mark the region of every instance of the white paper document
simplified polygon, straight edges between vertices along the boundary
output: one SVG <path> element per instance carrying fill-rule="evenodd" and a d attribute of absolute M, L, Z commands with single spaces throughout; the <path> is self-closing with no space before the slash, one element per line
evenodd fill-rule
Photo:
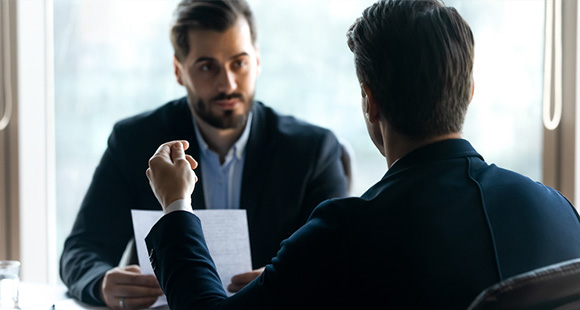
<path fill-rule="evenodd" d="M 227 291 L 227 287 L 231 282 L 232 276 L 252 270 L 248 227 L 247 226 L 246 210 L 194 210 L 194 214 L 200 218 L 205 239 L 210 253 L 215 264 L 225 290 Z M 154 274 L 153 270 L 150 263 L 147 248 L 145 242 L 145 238 L 152 227 L 159 219 L 163 215 L 163 211 L 137 210 L 131 210 L 138 258 L 142 274 Z M 156 307 L 167 304 L 165 296 L 161 296 L 152 307 Z M 228 292 L 229 295 L 233 294 Z"/>

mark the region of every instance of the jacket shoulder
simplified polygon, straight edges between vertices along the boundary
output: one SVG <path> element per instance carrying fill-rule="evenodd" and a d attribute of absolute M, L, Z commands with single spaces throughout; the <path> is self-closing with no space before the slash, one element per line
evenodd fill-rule
<path fill-rule="evenodd" d="M 189 111 L 186 99 L 186 97 L 171 101 L 155 109 L 137 114 L 133 116 L 125 118 L 119 121 L 114 125 L 114 129 L 119 130 L 155 130 L 160 129 L 159 125 L 163 125 L 161 128 L 167 128 L 166 124 L 173 122 L 178 118 L 186 116 Z"/>
<path fill-rule="evenodd" d="M 255 111 L 259 118 L 267 128 L 266 131 L 274 135 L 276 139 L 289 139 L 297 141 L 309 141 L 311 142 L 320 139 L 325 139 L 338 140 L 331 130 L 292 116 L 279 113 L 270 107 L 266 106 L 259 102 L 257 102 Z"/>

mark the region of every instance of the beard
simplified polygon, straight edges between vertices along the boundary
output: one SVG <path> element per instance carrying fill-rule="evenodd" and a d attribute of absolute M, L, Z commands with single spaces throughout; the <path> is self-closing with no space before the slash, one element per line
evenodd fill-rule
<path fill-rule="evenodd" d="M 200 98 L 198 98 L 196 104 L 190 104 L 197 115 L 199 117 L 205 122 L 214 127 L 220 129 L 233 129 L 245 127 L 249 114 L 253 107 L 253 103 L 254 95 L 252 94 L 247 101 L 242 94 L 236 93 L 228 95 L 222 93 L 210 100 L 210 102 L 220 100 L 227 100 L 235 98 L 238 98 L 246 108 L 245 112 L 242 114 L 235 114 L 235 111 L 231 110 L 227 110 L 220 114 L 216 114 L 212 112 L 207 102 Z"/>

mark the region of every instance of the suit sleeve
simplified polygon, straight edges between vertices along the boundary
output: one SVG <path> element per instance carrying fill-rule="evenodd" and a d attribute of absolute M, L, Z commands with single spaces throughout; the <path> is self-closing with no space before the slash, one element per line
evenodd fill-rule
<path fill-rule="evenodd" d="M 239 292 L 227 298 L 219 277 L 205 243 L 199 219 L 192 213 L 181 211 L 173 212 L 162 217 L 152 229 L 146 239 L 151 261 L 154 271 L 167 298 L 170 308 L 175 309 L 307 309 L 339 307 L 346 277 L 340 271 L 345 270 L 347 260 L 345 239 L 341 232 L 341 223 L 332 207 L 321 206 L 316 209 L 308 223 L 283 242 L 280 250 L 271 264 L 267 265 L 264 273 Z"/>
<path fill-rule="evenodd" d="M 130 213 L 131 206 L 135 205 L 134 191 L 127 182 L 125 173 L 127 166 L 122 159 L 125 152 L 121 147 L 118 133 L 114 129 L 108 141 L 108 146 L 95 172 L 91 183 L 85 196 L 70 234 L 66 240 L 60 262 L 60 274 L 63 281 L 68 287 L 71 296 L 91 305 L 105 305 L 100 299 L 98 286 L 106 271 L 117 266 L 127 243 L 133 235 Z"/>

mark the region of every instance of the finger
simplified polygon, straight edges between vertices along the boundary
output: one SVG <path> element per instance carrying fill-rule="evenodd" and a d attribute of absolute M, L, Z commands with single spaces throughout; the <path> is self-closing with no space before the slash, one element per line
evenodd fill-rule
<path fill-rule="evenodd" d="M 232 278 L 232 282 L 228 285 L 227 290 L 234 293 L 238 292 L 251 282 L 260 275 L 259 273 L 251 272 L 250 273 L 240 274 L 242 275 L 237 275 Z M 234 277 L 236 278 L 234 282 Z"/>
<path fill-rule="evenodd" d="M 236 275 L 232 277 L 231 282 L 234 284 L 246 284 L 248 283 L 256 277 L 258 275 L 254 275 L 254 271 Z"/>
<path fill-rule="evenodd" d="M 184 149 L 184 147 L 182 143 L 175 143 L 171 145 L 171 159 L 174 163 L 179 160 L 184 160 L 186 159 Z"/>
<path fill-rule="evenodd" d="M 166 144 L 162 144 L 157 150 L 153 156 L 149 158 L 148 164 L 149 168 L 153 167 L 165 162 L 166 163 L 171 163 L 170 151 L 170 147 Z M 152 171 L 146 171 L 147 176 L 151 180 L 153 175 Z"/>
<path fill-rule="evenodd" d="M 251 271 L 233 276 L 231 280 L 231 284 L 228 285 L 227 289 L 231 292 L 237 292 L 263 273 L 264 269 L 264 267 Z"/>
<path fill-rule="evenodd" d="M 165 143 L 161 145 L 160 145 L 152 157 L 152 158 L 155 157 L 170 158 L 170 143 Z"/>
<path fill-rule="evenodd" d="M 185 155 L 186 160 L 188 161 L 191 167 L 191 169 L 196 169 L 198 165 L 197 161 L 195 161 L 191 155 Z"/>
<path fill-rule="evenodd" d="M 154 155 L 150 158 L 148 163 L 149 167 L 152 167 L 159 164 L 158 161 L 169 163 L 173 162 L 171 155 L 171 150 L 173 145 L 177 144 L 182 146 L 182 143 L 179 141 L 172 141 L 163 144 L 159 146 Z"/>
<path fill-rule="evenodd" d="M 110 295 L 117 297 L 136 298 L 156 298 L 164 293 L 159 286 L 155 287 L 143 286 L 124 284 L 115 286 L 115 288 L 108 291 Z"/>
<path fill-rule="evenodd" d="M 157 278 L 153 275 L 137 275 L 135 276 L 134 276 L 130 283 L 136 285 L 149 287 L 158 288 L 160 287 Z"/>
<path fill-rule="evenodd" d="M 135 304 L 145 303 L 150 299 L 156 300 L 163 293 L 156 279 L 151 275 L 142 275 L 117 268 L 107 272 L 102 284 L 102 295 L 106 304 L 113 309 L 118 309 L 120 305 L 119 300 L 124 297 L 124 303 L 126 298 L 140 298 L 145 300 L 135 302 Z M 129 309 L 133 308 L 125 305 L 124 309 Z M 132 281 L 128 281 L 127 279 L 132 279 Z M 123 281 L 120 283 L 117 281 Z"/>
<path fill-rule="evenodd" d="M 184 150 L 187 150 L 189 147 L 189 142 L 186 140 L 179 140 L 179 143 L 180 141 L 182 145 Z"/>
<path fill-rule="evenodd" d="M 231 280 L 233 284 L 246 284 L 250 282 L 254 279 L 262 274 L 264 270 L 264 267 L 251 271 L 233 276 Z"/>
<path fill-rule="evenodd" d="M 183 148 L 185 150 L 189 148 L 189 142 L 185 140 L 173 140 L 175 141 L 166 142 L 159 146 L 152 158 L 157 156 L 165 158 L 172 158 L 170 157 L 171 151 L 171 147 L 176 144 L 180 144 Z"/>
<path fill-rule="evenodd" d="M 228 291 L 232 293 L 236 293 L 240 291 L 245 285 L 239 285 L 231 283 L 230 283 L 227 288 Z"/>
<path fill-rule="evenodd" d="M 106 273 L 107 280 L 111 282 L 115 285 L 142 286 L 158 288 L 159 284 L 156 277 L 153 275 L 147 275 L 141 274 L 139 266 L 131 266 L 133 267 L 119 268 L 115 269 L 110 272 Z"/>
<path fill-rule="evenodd" d="M 129 265 L 120 269 L 128 271 L 132 272 L 135 272 L 140 274 L 141 272 L 140 266 L 138 265 Z"/>

